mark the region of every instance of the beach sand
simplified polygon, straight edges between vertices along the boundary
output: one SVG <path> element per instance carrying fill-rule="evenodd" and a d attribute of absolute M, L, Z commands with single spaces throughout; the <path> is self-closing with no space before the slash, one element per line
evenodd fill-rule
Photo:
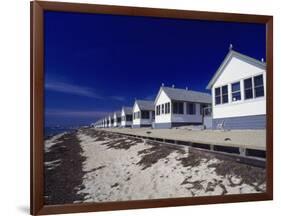
<path fill-rule="evenodd" d="M 156 199 L 169 198 L 235 194 L 250 193 L 260 193 L 266 191 L 266 174 L 265 169 L 239 163 L 229 158 L 198 150 L 189 147 L 157 143 L 137 138 L 127 137 L 113 133 L 89 128 L 63 135 L 46 143 L 53 143 L 45 154 L 56 155 L 45 158 L 45 165 L 46 181 L 49 186 L 45 192 L 47 204 L 64 203 L 99 202 Z M 56 192 L 59 188 L 60 193 Z"/>

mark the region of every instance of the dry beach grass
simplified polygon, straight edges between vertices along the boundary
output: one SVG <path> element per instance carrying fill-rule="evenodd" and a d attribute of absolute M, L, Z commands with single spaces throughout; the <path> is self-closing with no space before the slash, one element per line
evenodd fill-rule
<path fill-rule="evenodd" d="M 213 195 L 222 195 L 246 193 L 259 193 L 265 191 L 266 187 L 265 177 L 266 173 L 264 169 L 239 163 L 225 157 L 183 146 L 163 144 L 138 138 L 126 137 L 112 132 L 90 129 L 82 129 L 78 131 L 51 138 L 45 142 L 45 179 L 46 185 L 45 190 L 46 204 L 52 204 L 82 202 L 99 202 L 133 200 L 151 199 Z"/>

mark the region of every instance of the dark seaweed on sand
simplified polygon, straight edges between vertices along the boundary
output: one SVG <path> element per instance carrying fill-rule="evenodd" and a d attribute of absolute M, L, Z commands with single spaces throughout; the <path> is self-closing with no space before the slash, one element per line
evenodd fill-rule
<path fill-rule="evenodd" d="M 146 169 L 150 167 L 161 159 L 167 158 L 170 154 L 174 152 L 178 152 L 184 154 L 185 152 L 181 146 L 171 145 L 164 144 L 148 141 L 145 143 L 153 147 L 139 151 L 138 154 L 139 155 L 141 156 L 141 160 L 136 164 L 142 166 L 142 170 Z"/>
<path fill-rule="evenodd" d="M 45 164 L 44 169 L 44 193 L 45 201 L 44 201 L 46 205 L 57 204 L 61 204 L 72 203 L 75 201 L 83 200 L 83 194 L 78 195 L 77 193 L 81 188 L 84 173 L 82 169 L 82 165 L 85 158 L 81 155 L 82 151 L 77 137 L 75 132 L 63 135 L 62 137 L 57 140 L 61 142 L 51 147 L 49 152 L 45 152 L 44 157 L 44 162 L 50 162 L 56 160 L 60 160 L 59 165 L 54 168 L 50 170 Z"/>

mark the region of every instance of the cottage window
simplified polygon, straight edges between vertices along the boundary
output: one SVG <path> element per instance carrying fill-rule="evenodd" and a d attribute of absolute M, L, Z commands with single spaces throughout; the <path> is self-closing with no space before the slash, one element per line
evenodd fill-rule
<path fill-rule="evenodd" d="M 240 86 L 240 82 L 235 82 L 237 83 L 232 83 L 232 101 L 235 101 L 233 102 L 241 100 L 241 95 Z"/>
<path fill-rule="evenodd" d="M 223 85 L 221 91 L 222 93 L 222 103 L 228 103 L 228 86 L 226 85 L 224 87 Z"/>
<path fill-rule="evenodd" d="M 168 102 L 167 105 L 167 113 L 170 113 L 170 102 Z"/>
<path fill-rule="evenodd" d="M 258 75 L 260 76 L 255 76 L 254 79 L 254 85 L 255 97 L 260 97 L 264 96 L 264 90 L 263 79 L 263 75 Z"/>
<path fill-rule="evenodd" d="M 126 115 L 126 121 L 132 121 L 132 115 Z"/>
<path fill-rule="evenodd" d="M 196 108 L 195 103 L 187 103 L 187 114 L 191 115 L 195 115 L 196 113 Z"/>
<path fill-rule="evenodd" d="M 216 104 L 221 104 L 221 88 L 219 87 L 217 88 L 215 88 L 215 104 L 218 105 Z"/>
<path fill-rule="evenodd" d="M 152 119 L 155 119 L 155 111 L 152 111 Z"/>
<path fill-rule="evenodd" d="M 165 114 L 166 114 L 170 113 L 170 103 L 165 103 Z"/>
<path fill-rule="evenodd" d="M 164 108 L 164 104 L 160 105 L 162 106 L 162 109 L 161 114 L 164 114 L 165 113 Z"/>
<path fill-rule="evenodd" d="M 158 108 L 159 106 L 157 104 L 156 109 L 156 115 L 160 115 L 158 113 Z"/>
<path fill-rule="evenodd" d="M 253 98 L 253 91 L 252 78 L 247 78 L 249 79 L 245 79 L 244 82 L 244 87 L 245 99 L 249 99 Z"/>
<path fill-rule="evenodd" d="M 118 123 L 122 122 L 121 121 L 121 117 L 118 117 L 117 120 Z"/>
<path fill-rule="evenodd" d="M 173 102 L 173 113 L 176 114 L 183 114 L 183 102 Z"/>
<path fill-rule="evenodd" d="M 150 118 L 149 115 L 149 111 L 141 111 L 141 118 L 144 119 L 149 119 Z"/>

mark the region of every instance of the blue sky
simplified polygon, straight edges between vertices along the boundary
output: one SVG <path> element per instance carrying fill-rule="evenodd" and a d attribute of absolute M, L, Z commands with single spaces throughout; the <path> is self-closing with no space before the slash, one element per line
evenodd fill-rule
<path fill-rule="evenodd" d="M 228 51 L 229 43 L 233 44 L 234 50 L 258 59 L 265 58 L 266 39 L 265 30 L 265 25 L 257 24 L 218 22 L 141 17 L 55 12 L 47 11 L 45 15 L 45 118 L 45 126 L 62 125 L 82 125 L 91 123 L 113 111 L 121 109 L 121 105 L 132 106 L 135 98 L 140 99 L 153 99 L 157 93 L 162 82 L 167 86 L 174 85 L 179 88 L 187 87 L 192 90 L 205 91 L 206 86 L 224 58 Z"/>

